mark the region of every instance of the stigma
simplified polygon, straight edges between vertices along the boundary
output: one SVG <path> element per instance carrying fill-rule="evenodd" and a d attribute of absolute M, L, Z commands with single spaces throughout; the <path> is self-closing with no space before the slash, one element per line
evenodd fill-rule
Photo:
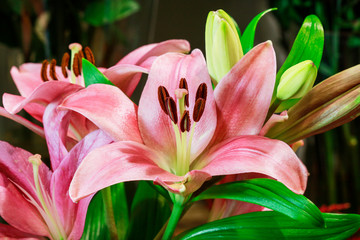
<path fill-rule="evenodd" d="M 179 87 L 174 92 L 174 98 L 170 96 L 168 90 L 163 86 L 158 86 L 158 99 L 160 106 L 163 111 L 171 120 L 176 140 L 176 158 L 172 167 L 170 170 L 175 174 L 181 176 L 185 175 L 189 170 L 191 159 L 190 160 L 191 144 L 193 139 L 194 131 L 197 122 L 199 122 L 204 112 L 207 95 L 207 85 L 203 83 L 199 85 L 195 96 L 189 96 L 188 84 L 185 78 L 180 78 Z M 189 109 L 189 97 L 195 97 L 193 109 Z"/>

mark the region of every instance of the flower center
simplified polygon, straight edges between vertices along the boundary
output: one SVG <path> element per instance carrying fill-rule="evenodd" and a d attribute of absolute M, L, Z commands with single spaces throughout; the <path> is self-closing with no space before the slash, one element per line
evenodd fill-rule
<path fill-rule="evenodd" d="M 190 161 L 191 145 L 196 124 L 201 118 L 204 112 L 207 94 L 207 85 L 204 83 L 200 84 L 197 90 L 195 98 L 195 103 L 192 116 L 193 124 L 190 119 L 189 104 L 189 95 L 187 82 L 185 78 L 180 78 L 179 88 L 175 90 L 175 101 L 169 94 L 167 90 L 164 86 L 159 86 L 158 91 L 158 97 L 159 103 L 164 113 L 168 115 L 172 122 L 176 140 L 176 162 L 173 167 L 173 171 L 176 175 L 183 176 L 189 171 Z M 180 121 L 177 115 L 181 116 Z"/>
<path fill-rule="evenodd" d="M 42 183 L 39 174 L 39 167 L 42 163 L 40 154 L 35 154 L 37 155 L 30 156 L 28 160 L 33 166 L 33 174 L 36 194 L 40 204 L 34 199 L 23 189 L 22 190 L 29 199 L 30 201 L 39 211 L 47 225 L 50 233 L 53 239 L 67 239 L 66 234 L 59 217 L 56 207 L 55 203 L 51 197 L 49 196 Z"/>
<path fill-rule="evenodd" d="M 95 63 L 94 55 L 89 47 L 85 47 L 83 52 L 81 45 L 77 43 L 73 43 L 68 46 L 71 51 L 70 76 L 69 81 L 74 84 L 78 84 L 82 85 L 81 81 L 77 79 L 81 75 L 82 69 L 82 58 L 85 58 L 94 65 Z M 44 60 L 42 64 L 41 73 L 41 77 L 44 82 L 49 81 L 48 74 L 52 80 L 58 80 L 57 74 L 55 70 L 56 64 L 56 60 L 52 59 L 49 64 L 48 60 Z M 68 72 L 69 67 L 70 57 L 69 53 L 65 52 L 62 58 L 61 65 L 61 70 L 64 77 L 67 78 L 69 77 Z M 48 66 L 50 66 L 49 69 L 49 74 L 48 71 Z"/>

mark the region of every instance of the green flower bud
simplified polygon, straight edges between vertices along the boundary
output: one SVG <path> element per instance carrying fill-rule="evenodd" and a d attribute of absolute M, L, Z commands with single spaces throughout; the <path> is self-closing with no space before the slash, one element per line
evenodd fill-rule
<path fill-rule="evenodd" d="M 236 22 L 224 11 L 220 9 L 216 11 L 211 11 L 208 15 L 205 32 L 205 39 L 206 53 L 207 63 L 210 75 L 215 83 L 219 82 L 241 58 L 243 56 L 243 52 Z"/>
<path fill-rule="evenodd" d="M 306 60 L 295 65 L 286 70 L 281 77 L 278 87 L 277 92 L 277 98 L 282 101 L 290 99 L 298 99 L 304 96 L 308 92 L 312 89 L 314 83 L 317 75 L 317 68 L 311 60 Z"/>

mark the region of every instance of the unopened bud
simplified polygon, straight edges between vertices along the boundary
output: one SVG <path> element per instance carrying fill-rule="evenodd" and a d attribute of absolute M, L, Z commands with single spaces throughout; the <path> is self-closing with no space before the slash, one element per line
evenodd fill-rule
<path fill-rule="evenodd" d="M 238 31 L 238 27 L 235 21 L 224 11 L 220 9 L 216 11 L 211 11 L 208 15 L 205 32 L 205 39 L 206 53 L 207 63 L 210 75 L 217 84 L 243 56 L 243 52 Z"/>
<path fill-rule="evenodd" d="M 279 85 L 277 91 L 277 98 L 284 101 L 290 99 L 298 99 L 304 96 L 308 92 L 312 89 L 314 83 L 317 75 L 317 68 L 311 60 L 306 60 L 295 65 L 285 71 L 281 77 Z"/>

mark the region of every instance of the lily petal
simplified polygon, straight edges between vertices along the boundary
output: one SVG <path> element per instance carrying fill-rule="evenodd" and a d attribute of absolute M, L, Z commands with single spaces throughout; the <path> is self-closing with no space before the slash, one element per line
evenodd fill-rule
<path fill-rule="evenodd" d="M 24 118 L 20 116 L 11 114 L 4 109 L 5 108 L 0 107 L 0 116 L 3 116 L 12 120 L 26 127 L 34 132 L 40 136 L 44 137 L 45 136 L 43 128 L 35 124 Z"/>
<path fill-rule="evenodd" d="M 36 240 L 43 239 L 38 236 L 31 234 L 26 233 L 19 230 L 9 225 L 3 224 L 0 223 L 0 239 L 5 239 L 10 240 L 14 239 L 21 240 Z"/>
<path fill-rule="evenodd" d="M 91 197 L 81 200 L 78 204 L 74 204 L 69 197 L 68 188 L 69 190 L 70 183 L 77 168 L 86 155 L 92 150 L 99 147 L 112 142 L 112 138 L 111 138 L 101 130 L 96 130 L 88 135 L 77 144 L 61 162 L 59 167 L 53 173 L 51 181 L 51 188 L 53 191 L 53 195 L 56 206 L 66 232 L 68 233 L 69 239 L 80 239 L 83 231 L 87 209 L 89 203 L 91 199 Z"/>
<path fill-rule="evenodd" d="M 86 88 L 81 90 L 76 93 L 69 96 L 65 99 L 59 107 L 61 109 L 68 109 L 79 113 L 86 117 L 110 135 L 116 140 L 130 140 L 140 142 L 142 142 L 137 123 L 137 106 L 119 89 L 113 86 L 102 84 L 93 84 Z"/>
<path fill-rule="evenodd" d="M 154 56 L 159 56 L 168 52 L 175 52 L 186 53 L 190 51 L 190 45 L 188 41 L 175 39 L 173 40 L 169 40 L 158 43 L 145 45 L 131 52 L 120 60 L 116 65 L 121 64 L 132 64 L 140 66 L 150 68 L 151 64 L 147 59 Z"/>
<path fill-rule="evenodd" d="M 148 73 L 148 69 L 141 67 L 133 65 L 127 64 L 120 64 L 112 67 L 104 71 L 103 74 L 109 79 L 111 79 L 111 82 L 123 91 L 127 96 L 131 96 L 139 82 L 141 77 L 141 73 Z"/>
<path fill-rule="evenodd" d="M 31 233 L 36 234 L 42 236 L 48 236 L 48 232 L 47 227 L 41 216 L 38 211 L 28 200 L 24 198 L 23 193 L 16 188 L 14 184 L 9 181 L 6 177 L 0 174 L 0 215 L 11 225 L 22 231 Z"/>
<path fill-rule="evenodd" d="M 1 173 L 8 178 L 13 182 L 19 185 L 30 194 L 34 197 L 36 194 L 33 188 L 34 185 L 32 164 L 28 160 L 32 154 L 20 148 L 14 147 L 6 142 L 0 141 L 0 165 Z M 51 172 L 45 164 L 41 164 L 39 168 L 39 175 L 44 186 L 49 187 L 49 184 L 51 176 Z"/>
<path fill-rule="evenodd" d="M 213 147 L 205 158 L 208 163 L 205 167 L 206 162 L 201 162 L 201 159 L 192 169 L 200 169 L 205 172 L 208 172 L 211 176 L 251 173 L 258 173 L 266 175 L 283 183 L 294 192 L 301 194 L 305 191 L 307 181 L 308 173 L 306 168 L 293 151 L 288 145 L 281 141 L 258 136 L 243 136 L 230 139 Z"/>
<path fill-rule="evenodd" d="M 47 104 L 57 98 L 77 91 L 82 88 L 80 85 L 73 84 L 65 82 L 53 81 L 49 81 L 40 85 L 26 98 L 19 96 L 5 93 L 3 96 L 3 103 L 4 107 L 9 113 L 13 114 L 17 113 L 24 108 L 24 106 L 31 102 L 42 103 Z"/>
<path fill-rule="evenodd" d="M 26 97 L 30 95 L 34 91 L 36 87 L 43 83 L 41 79 L 40 73 L 41 69 L 41 64 L 27 63 L 20 66 L 20 69 L 13 67 L 11 68 L 10 73 L 18 90 L 22 96 Z"/>
<path fill-rule="evenodd" d="M 71 199 L 77 201 L 102 189 L 111 185 L 121 182 L 143 180 L 154 180 L 158 178 L 165 182 L 181 182 L 184 178 L 173 174 L 159 167 L 152 159 L 162 159 L 156 152 L 140 143 L 125 141 L 119 141 L 96 149 L 89 153 L 83 160 L 75 174 L 69 190 Z"/>
<path fill-rule="evenodd" d="M 67 131 L 69 123 L 70 117 L 69 111 L 59 111 L 57 108 L 59 104 L 59 101 L 54 101 L 47 106 L 43 116 L 44 132 L 45 132 L 46 140 L 50 156 L 52 170 L 55 171 L 65 157 L 68 153 L 66 147 Z"/>
<path fill-rule="evenodd" d="M 207 71 L 205 60 L 200 50 L 195 49 L 190 55 L 186 55 L 175 53 L 164 54 L 156 59 L 151 68 L 148 79 L 140 99 L 138 115 L 139 121 L 139 126 L 145 145 L 156 151 L 159 151 L 169 156 L 175 156 L 176 147 L 174 130 L 173 129 L 173 124 L 167 114 L 165 114 L 160 105 L 158 98 L 158 90 L 159 86 L 164 86 L 169 93 L 169 95 L 175 99 L 175 90 L 179 88 L 179 83 L 181 78 L 186 78 L 188 85 L 189 109 L 192 122 L 192 118 L 195 101 L 196 91 L 201 83 L 207 84 L 207 96 L 205 108 L 203 115 L 200 120 L 196 125 L 193 140 L 191 144 L 191 159 L 194 159 L 206 146 L 213 135 L 216 124 L 216 109 L 212 89 L 210 77 Z M 178 118 L 180 119 L 180 114 L 178 109 Z"/>
<path fill-rule="evenodd" d="M 275 54 L 271 42 L 268 41 L 259 45 L 254 48 L 242 58 L 220 82 L 216 87 L 214 93 L 218 111 L 218 124 L 214 138 L 218 142 L 224 139 L 241 135 L 249 135 L 258 134 L 263 126 L 270 103 L 274 86 L 276 74 L 276 63 Z"/>

